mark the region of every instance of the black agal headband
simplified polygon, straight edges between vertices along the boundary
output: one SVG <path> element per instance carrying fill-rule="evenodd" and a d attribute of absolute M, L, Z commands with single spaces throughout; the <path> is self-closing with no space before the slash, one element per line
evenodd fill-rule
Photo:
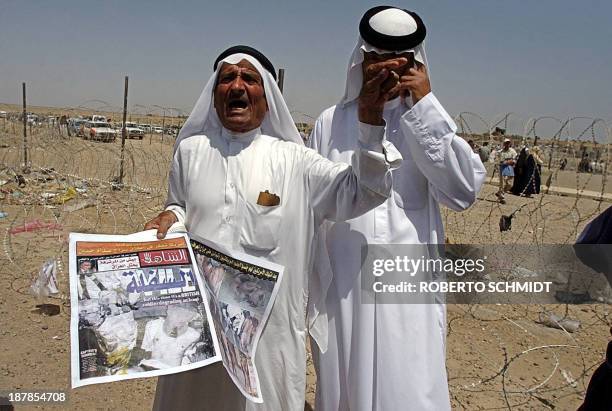
<path fill-rule="evenodd" d="M 231 55 L 240 53 L 249 55 L 255 58 L 266 70 L 270 72 L 276 81 L 276 74 L 275 69 L 273 65 L 268 58 L 265 57 L 262 53 L 255 49 L 251 47 L 243 45 L 238 45 L 229 48 L 224 51 L 219 55 L 215 61 L 213 66 L 213 70 L 216 70 L 219 62 L 225 58 Z"/>
<path fill-rule="evenodd" d="M 363 40 L 369 44 L 380 49 L 392 51 L 400 51 L 414 48 L 421 44 L 426 36 L 426 28 L 420 17 L 415 13 L 407 10 L 389 6 L 379 6 L 370 9 L 365 13 L 360 22 L 359 27 L 360 34 Z M 389 9 L 395 9 L 406 13 L 407 26 L 411 24 L 412 18 L 416 24 L 416 30 L 409 32 L 404 35 L 394 35 L 382 32 L 373 28 L 370 22 L 373 17 L 382 12 Z M 403 24 L 395 18 L 394 25 Z"/>

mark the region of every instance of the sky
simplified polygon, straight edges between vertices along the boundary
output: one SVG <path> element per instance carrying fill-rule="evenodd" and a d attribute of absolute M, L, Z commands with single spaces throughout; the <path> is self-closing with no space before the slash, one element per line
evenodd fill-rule
<path fill-rule="evenodd" d="M 86 102 L 97 98 L 119 108 L 123 103 L 123 77 L 129 75 L 129 108 L 139 110 L 135 105 L 176 107 L 188 114 L 210 76 L 215 57 L 227 47 L 237 44 L 251 45 L 265 53 L 277 68 L 285 68 L 285 98 L 297 121 L 317 117 L 322 110 L 336 103 L 343 94 L 348 59 L 357 40 L 359 20 L 366 10 L 382 3 L 357 0 L 318 1 L 176 1 L 0 0 L 0 103 L 21 103 L 21 82 L 27 82 L 29 104 L 47 106 L 77 106 L 100 107 L 102 103 Z M 602 118 L 612 125 L 612 23 L 612 1 L 552 1 L 432 0 L 386 3 L 415 11 L 423 18 L 428 30 L 426 45 L 433 91 L 450 114 L 455 116 L 462 112 L 476 113 L 492 123 L 511 111 L 507 125 L 510 132 L 521 133 L 529 117 L 552 116 L 563 119 L 573 116 Z M 470 128 L 477 132 L 486 128 L 475 116 L 465 114 Z M 575 131 L 580 132 L 580 120 L 576 120 Z M 556 121 L 549 120 L 549 130 Z"/>

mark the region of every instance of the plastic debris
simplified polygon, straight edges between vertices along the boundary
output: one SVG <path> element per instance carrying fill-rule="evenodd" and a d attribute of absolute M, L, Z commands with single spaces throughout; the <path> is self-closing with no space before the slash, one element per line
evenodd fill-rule
<path fill-rule="evenodd" d="M 49 230 L 60 230 L 63 228 L 61 224 L 55 223 L 47 223 L 43 221 L 37 219 L 37 220 L 30 221 L 18 226 L 12 228 L 9 232 L 11 234 L 16 234 L 26 232 L 30 232 L 44 229 Z"/>
<path fill-rule="evenodd" d="M 512 218 L 514 216 L 510 215 L 511 216 L 501 215 L 499 223 L 499 227 L 501 232 L 511 230 Z"/>
<path fill-rule="evenodd" d="M 25 187 L 26 185 L 26 181 L 23 175 L 18 174 L 16 175 L 15 176 L 15 180 L 17 183 L 19 187 Z"/>
<path fill-rule="evenodd" d="M 500 232 L 508 231 L 511 230 L 512 220 L 513 217 L 525 207 L 528 203 L 525 203 L 514 210 L 511 214 L 507 215 L 502 215 L 500 218 L 499 222 L 499 226 Z"/>
<path fill-rule="evenodd" d="M 45 298 L 53 294 L 57 294 L 59 291 L 57 287 L 57 263 L 53 258 L 44 263 L 33 283 L 30 287 L 30 292 L 39 299 Z"/>
<path fill-rule="evenodd" d="M 73 199 L 77 196 L 77 192 L 75 188 L 73 187 L 68 187 L 65 193 L 58 197 L 55 202 L 58 204 L 63 204 Z"/>
<path fill-rule="evenodd" d="M 40 195 L 43 200 L 48 200 L 57 196 L 57 193 L 45 192 L 44 192 L 40 194 Z"/>
<path fill-rule="evenodd" d="M 111 185 L 111 189 L 115 191 L 118 191 L 123 189 L 124 185 L 121 183 L 116 182 L 112 182 Z"/>
<path fill-rule="evenodd" d="M 6 212 L 0 211 L 0 218 L 4 218 L 8 217 L 8 213 Z"/>
<path fill-rule="evenodd" d="M 38 182 L 45 183 L 45 182 L 54 180 L 53 176 L 47 175 L 49 174 L 43 174 L 39 173 L 35 176 L 34 180 Z"/>
<path fill-rule="evenodd" d="M 540 275 L 538 273 L 528 269 L 520 266 L 517 266 L 511 269 L 511 273 L 514 277 L 519 278 L 536 278 Z"/>
<path fill-rule="evenodd" d="M 571 333 L 577 332 L 581 325 L 580 321 L 567 318 L 564 318 L 553 313 L 543 312 L 539 316 L 539 323 L 551 328 L 561 329 Z"/>
<path fill-rule="evenodd" d="M 569 384 L 574 388 L 576 388 L 578 384 L 577 383 L 575 379 L 572 375 L 571 372 L 563 369 L 561 369 L 561 373 L 564 378 L 568 384 Z"/>
<path fill-rule="evenodd" d="M 62 211 L 65 212 L 72 212 L 87 208 L 92 207 L 96 205 L 96 200 L 92 199 L 86 199 L 75 203 L 67 204 L 63 206 Z"/>

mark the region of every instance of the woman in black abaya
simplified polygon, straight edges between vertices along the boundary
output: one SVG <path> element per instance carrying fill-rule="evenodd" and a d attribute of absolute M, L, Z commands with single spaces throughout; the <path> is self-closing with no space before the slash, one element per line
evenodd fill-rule
<path fill-rule="evenodd" d="M 533 155 L 529 153 L 528 147 L 524 147 L 519 154 L 514 170 L 515 174 L 513 186 L 511 192 L 516 195 L 528 197 L 534 194 L 539 194 L 541 182 L 540 169 Z"/>

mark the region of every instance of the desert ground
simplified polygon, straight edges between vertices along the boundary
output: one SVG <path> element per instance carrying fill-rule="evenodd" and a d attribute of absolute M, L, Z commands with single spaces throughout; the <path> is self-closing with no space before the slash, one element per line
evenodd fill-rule
<path fill-rule="evenodd" d="M 167 175 L 173 141 L 172 137 L 147 136 L 142 140 L 127 140 L 124 153 L 123 182 L 119 181 L 121 144 L 86 141 L 61 135 L 58 130 L 43 127 L 34 129 L 28 137 L 28 167 L 24 171 L 21 124 L 0 123 L 0 155 L 1 211 L 8 214 L 0 220 L 2 240 L 0 278 L 0 388 L 7 390 L 61 390 L 69 394 L 61 409 L 137 410 L 150 409 L 154 398 L 156 380 L 152 378 L 96 385 L 70 390 L 70 360 L 68 262 L 67 240 L 69 232 L 126 234 L 141 230 L 145 222 L 162 209 L 166 193 Z M 591 374 L 603 359 L 612 319 L 609 304 L 592 302 L 578 305 L 448 305 L 447 368 L 453 408 L 458 410 L 533 409 L 573 410 L 580 404 Z M 583 190 L 611 193 L 610 184 L 604 185 L 609 176 L 578 174 L 574 171 L 544 170 L 555 174 L 551 185 L 571 189 L 567 195 L 542 194 L 529 198 L 508 195 L 506 204 L 497 203 L 495 196 L 496 185 L 485 185 L 476 204 L 464 213 L 442 210 L 448 243 L 514 245 L 571 244 L 589 221 L 612 204 L 608 201 L 586 198 Z M 61 294 L 39 301 L 29 293 L 29 286 L 42 265 L 51 258 L 59 263 L 58 278 Z M 581 327 L 573 333 L 539 324 L 538 317 L 545 310 L 580 321 Z M 56 224 L 49 228 L 12 234 L 10 230 L 35 220 Z M 314 407 L 316 377 L 311 364 L 307 376 L 307 407 Z M 498 223 L 501 216 L 517 210 L 511 231 L 500 232 Z M 44 407 L 16 405 L 14 409 L 32 409 Z"/>

